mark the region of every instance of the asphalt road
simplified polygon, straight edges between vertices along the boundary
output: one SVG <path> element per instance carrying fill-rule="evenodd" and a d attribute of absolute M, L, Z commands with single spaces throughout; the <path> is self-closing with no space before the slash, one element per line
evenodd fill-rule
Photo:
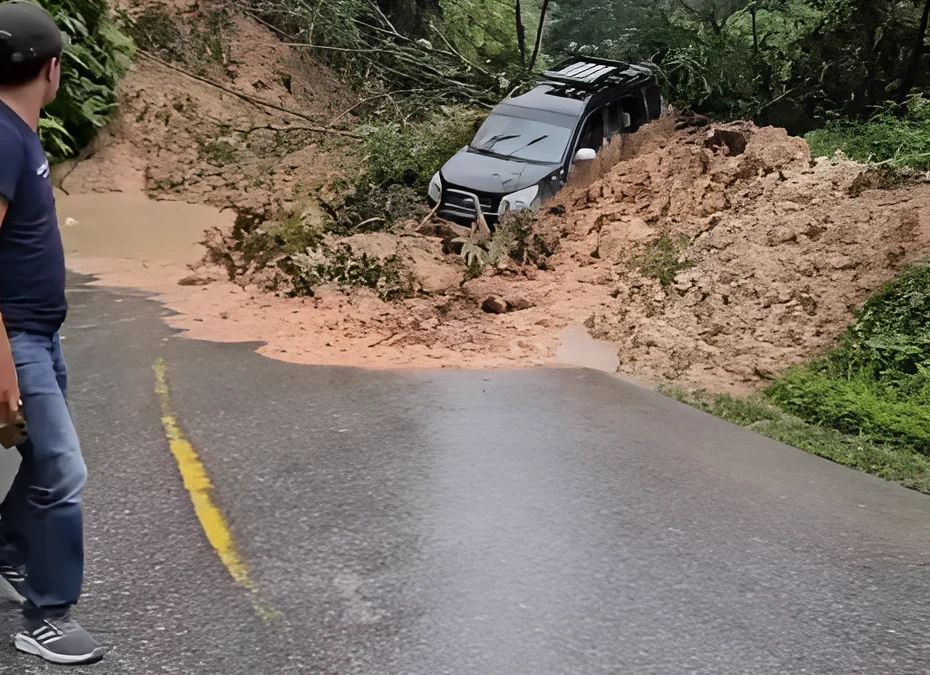
<path fill-rule="evenodd" d="M 72 401 L 91 476 L 86 496 L 88 564 L 86 594 L 77 615 L 109 649 L 106 661 L 89 669 L 99 673 L 485 675 L 930 673 L 930 502 L 926 497 L 790 449 L 602 373 L 569 369 L 510 372 L 379 372 L 289 365 L 257 356 L 252 345 L 225 345 L 179 339 L 161 322 L 162 308 L 139 295 L 92 289 L 74 280 L 64 345 L 72 369 Z M 236 583 L 204 535 L 163 429 L 152 365 L 164 358 L 176 419 L 205 466 L 255 592 Z M 1 645 L 0 674 L 54 672 Z M 16 629 L 16 610 L 2 604 L 0 634 Z"/>

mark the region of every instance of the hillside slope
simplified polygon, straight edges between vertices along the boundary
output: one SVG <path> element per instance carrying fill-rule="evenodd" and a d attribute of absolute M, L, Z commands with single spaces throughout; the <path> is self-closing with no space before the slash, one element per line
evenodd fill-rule
<path fill-rule="evenodd" d="M 544 254 L 540 265 L 497 265 L 470 279 L 460 259 L 413 222 L 384 233 L 329 238 L 330 246 L 375 258 L 407 255 L 415 296 L 387 303 L 369 289 L 318 288 L 313 299 L 274 298 L 262 286 L 274 264 L 227 284 L 227 270 L 204 266 L 195 287 L 173 285 L 191 272 L 181 268 L 168 285 L 155 284 L 167 304 L 182 313 L 171 321 L 197 337 L 267 342 L 263 353 L 295 361 L 360 365 L 483 367 L 553 362 L 563 328 L 584 323 L 594 336 L 616 343 L 622 373 L 642 379 L 724 391 L 745 392 L 828 347 L 852 320 L 849 311 L 907 264 L 930 256 L 930 184 L 892 184 L 872 168 L 839 159 L 812 160 L 806 143 L 778 129 L 742 124 L 691 128 L 667 118 L 615 143 L 590 169 L 575 172 L 569 186 L 539 214 L 532 236 Z M 158 53 L 141 57 L 122 85 L 118 118 L 62 180 L 67 192 L 146 190 L 157 197 L 231 208 L 258 223 L 284 212 L 308 214 L 334 181 L 353 170 L 355 139 L 300 128 L 350 122 L 355 99 L 336 74 L 280 41 L 272 31 L 247 16 L 213 14 L 195 4 L 136 7 L 141 25 L 162 26 L 166 15 L 182 37 Z M 104 281 L 141 286 L 153 284 L 149 277 L 122 274 Z M 205 23 L 220 37 L 197 47 Z M 297 112 L 298 116 L 256 104 L 251 97 Z"/>

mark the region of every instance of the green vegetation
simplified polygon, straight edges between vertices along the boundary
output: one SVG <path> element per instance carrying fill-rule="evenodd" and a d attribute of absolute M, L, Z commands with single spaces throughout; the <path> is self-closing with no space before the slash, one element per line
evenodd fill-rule
<path fill-rule="evenodd" d="M 663 393 L 735 424 L 749 428 L 760 434 L 843 465 L 858 469 L 930 495 L 930 458 L 914 450 L 881 442 L 867 435 L 850 434 L 809 422 L 786 412 L 763 396 L 757 396 L 746 399 L 666 388 Z"/>
<path fill-rule="evenodd" d="M 545 268 L 547 259 L 554 251 L 552 245 L 544 240 L 536 231 L 534 225 L 536 221 L 535 215 L 527 210 L 506 214 L 500 218 L 495 229 L 489 239 L 483 243 L 465 242 L 462 249 L 461 254 L 469 268 L 469 272 L 472 277 L 480 276 L 487 267 L 505 267 L 510 263 L 521 265 L 532 265 L 541 269 Z"/>
<path fill-rule="evenodd" d="M 909 100 L 905 114 L 900 114 L 895 103 L 887 103 L 865 122 L 860 123 L 848 119 L 831 121 L 824 128 L 808 133 L 806 137 L 814 156 L 831 156 L 838 151 L 856 161 L 880 163 L 898 169 L 911 168 L 923 171 L 930 171 L 930 99 L 917 95 Z"/>
<path fill-rule="evenodd" d="M 843 432 L 866 434 L 880 442 L 905 447 L 930 455 L 930 264 L 911 268 L 884 287 L 865 304 L 837 348 L 825 358 L 805 367 L 791 371 L 768 390 L 767 395 L 781 407 L 809 421 L 831 427 Z"/>
<path fill-rule="evenodd" d="M 61 87 L 57 98 L 46 110 L 41 125 L 41 135 L 48 154 L 55 161 L 73 156 L 89 142 L 100 128 L 106 124 L 115 109 L 117 83 L 129 67 L 134 50 L 132 41 L 118 30 L 110 18 L 105 0 L 43 0 L 39 3 L 53 15 L 66 37 L 66 47 L 63 55 Z"/>
<path fill-rule="evenodd" d="M 365 140 L 365 170 L 337 204 L 323 205 L 329 217 L 331 231 L 341 234 L 388 229 L 398 221 L 408 218 L 421 218 L 429 213 L 424 197 L 430 180 L 448 158 L 470 142 L 484 118 L 484 112 L 459 106 L 440 110 L 421 122 L 404 126 L 398 123 L 389 123 L 379 127 L 369 126 Z"/>
<path fill-rule="evenodd" d="M 730 397 L 676 393 L 677 397 L 724 418 L 800 448 L 930 493 L 930 263 L 910 268 L 877 292 L 856 314 L 856 320 L 831 353 L 815 362 L 788 371 L 760 396 L 741 401 Z"/>
<path fill-rule="evenodd" d="M 358 112 L 376 115 L 380 120 L 401 123 L 426 120 L 441 105 L 461 104 L 486 106 L 497 102 L 525 73 L 521 65 L 513 6 L 510 0 L 335 0 L 326 3 L 315 0 L 241 0 L 240 7 L 274 26 L 291 40 L 306 47 L 318 58 L 341 71 L 355 86 L 369 105 L 360 107 Z"/>
<path fill-rule="evenodd" d="M 555 55 L 576 51 L 630 60 L 653 59 L 663 70 L 666 98 L 678 107 L 724 119 L 751 118 L 761 123 L 781 125 L 798 134 L 811 131 L 836 115 L 854 120 L 866 119 L 888 99 L 903 103 L 914 91 L 925 91 L 930 82 L 921 62 L 925 27 L 920 20 L 927 0 L 691 0 L 561 0 L 556 7 L 548 36 L 548 50 Z"/>
<path fill-rule="evenodd" d="M 662 286 L 667 287 L 673 284 L 678 273 L 693 266 L 693 261 L 689 260 L 686 254 L 690 241 L 686 235 L 675 239 L 665 234 L 656 240 L 647 244 L 633 254 L 631 262 L 645 276 L 659 281 Z"/>
<path fill-rule="evenodd" d="M 450 157 L 471 141 L 485 117 L 482 111 L 460 106 L 438 110 L 423 122 L 406 126 L 396 123 L 370 128 L 366 138 L 365 149 L 368 157 L 367 168 L 363 181 L 377 186 L 404 185 L 424 192 L 433 176 Z"/>
<path fill-rule="evenodd" d="M 359 255 L 346 243 L 342 242 L 334 245 L 322 243 L 301 253 L 292 255 L 281 261 L 280 267 L 289 277 L 292 295 L 313 296 L 319 286 L 329 283 L 374 289 L 382 299 L 388 301 L 411 296 L 413 292 L 412 285 L 404 273 L 400 259 L 395 255 L 382 259 L 364 254 Z"/>

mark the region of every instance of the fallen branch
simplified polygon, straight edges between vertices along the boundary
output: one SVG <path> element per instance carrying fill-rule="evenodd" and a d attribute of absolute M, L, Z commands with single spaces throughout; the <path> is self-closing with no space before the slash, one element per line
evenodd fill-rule
<path fill-rule="evenodd" d="M 401 333 L 397 332 L 393 332 L 387 337 L 377 341 L 369 345 L 368 344 L 368 348 L 372 348 L 380 345 L 391 340 L 396 337 Z"/>
<path fill-rule="evenodd" d="M 366 225 L 371 224 L 377 222 L 382 222 L 382 223 L 386 222 L 386 219 L 381 217 L 374 217 L 365 220 L 357 224 L 355 228 L 360 228 Z"/>
<path fill-rule="evenodd" d="M 364 104 L 380 98 L 389 98 L 395 94 L 418 93 L 424 91 L 421 89 L 407 89 L 405 90 L 397 90 L 368 97 L 362 99 L 352 106 L 337 116 L 330 122 L 329 126 L 332 127 L 340 120 Z"/>
<path fill-rule="evenodd" d="M 276 132 L 284 132 L 301 131 L 342 136 L 360 140 L 365 138 L 361 135 L 353 132 L 327 127 L 304 125 L 289 125 L 285 126 L 271 125 L 260 125 L 245 129 L 233 129 L 238 133 L 246 134 L 247 135 L 260 130 L 268 130 Z"/>
<path fill-rule="evenodd" d="M 305 120 L 316 124 L 317 120 L 301 113 L 234 90 L 207 78 L 196 75 L 180 67 L 167 62 L 141 49 L 137 48 L 136 53 L 179 73 L 223 91 L 239 98 L 254 105 L 264 107 L 288 114 Z M 325 132 L 324 127 L 317 127 L 321 132 Z"/>
<path fill-rule="evenodd" d="M 422 220 L 418 226 L 418 230 L 421 228 L 434 217 L 438 210 L 440 205 L 441 204 L 437 203 L 426 217 Z"/>

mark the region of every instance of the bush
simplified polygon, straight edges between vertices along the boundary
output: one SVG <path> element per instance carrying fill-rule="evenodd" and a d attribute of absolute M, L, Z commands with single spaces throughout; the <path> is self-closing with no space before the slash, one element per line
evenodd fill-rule
<path fill-rule="evenodd" d="M 674 239 L 668 235 L 663 235 L 658 239 L 646 245 L 633 255 L 632 262 L 639 270 L 642 275 L 659 281 L 662 286 L 666 287 L 673 284 L 678 273 L 693 266 L 693 262 L 686 257 L 685 253 L 691 241 L 685 236 Z"/>
<path fill-rule="evenodd" d="M 930 263 L 909 268 L 874 294 L 856 314 L 856 320 L 830 354 L 810 364 L 789 370 L 762 394 L 745 399 L 676 390 L 664 392 L 701 409 L 801 449 L 874 474 L 930 494 Z"/>
<path fill-rule="evenodd" d="M 902 445 L 930 456 L 930 410 L 919 402 L 898 395 L 893 387 L 862 376 L 851 379 L 835 378 L 815 367 L 791 371 L 767 390 L 767 395 L 782 408 L 812 423 L 822 425 L 844 433 L 862 434 L 882 443 Z"/>
<path fill-rule="evenodd" d="M 834 429 L 813 424 L 783 411 L 769 400 L 757 396 L 744 399 L 723 395 L 712 395 L 705 392 L 690 392 L 679 389 L 665 389 L 663 393 L 702 410 L 771 438 L 818 456 L 897 482 L 907 487 L 930 494 L 930 458 L 908 448 L 880 442 L 866 435 L 843 433 Z"/>
<path fill-rule="evenodd" d="M 811 365 L 791 371 L 767 390 L 768 396 L 783 408 L 809 421 L 844 432 L 866 434 L 880 442 L 905 446 L 930 455 L 930 263 L 911 267 L 871 297 L 856 314 L 857 321 L 847 331 L 832 353 Z"/>
<path fill-rule="evenodd" d="M 412 286 L 403 269 L 400 259 L 396 255 L 381 259 L 363 254 L 357 255 L 349 244 L 342 242 L 331 245 L 323 243 L 302 253 L 289 256 L 279 263 L 280 268 L 289 278 L 293 295 L 304 296 L 313 296 L 319 286 L 333 283 L 344 286 L 373 288 L 383 300 L 389 301 L 411 296 L 413 292 Z"/>
<path fill-rule="evenodd" d="M 366 150 L 368 158 L 368 170 L 361 182 L 378 186 L 403 185 L 424 192 L 432 177 L 448 159 L 471 141 L 484 118 L 484 113 L 467 108 L 457 107 L 438 113 L 426 122 L 403 128 L 397 124 L 390 124 L 371 130 L 366 138 Z"/>
<path fill-rule="evenodd" d="M 853 159 L 863 162 L 881 163 L 896 168 L 908 168 L 930 172 L 930 100 L 921 96 L 911 98 L 904 116 L 897 115 L 896 105 L 892 102 L 885 104 L 865 123 L 849 120 L 833 120 L 822 129 L 807 133 L 806 139 L 814 156 L 831 156 L 838 151 Z"/>
<path fill-rule="evenodd" d="M 428 208 L 424 199 L 424 192 L 402 185 L 395 184 L 384 187 L 368 183 L 361 183 L 356 187 L 355 191 L 347 195 L 336 205 L 324 205 L 328 218 L 327 229 L 335 234 L 345 235 L 354 233 L 378 231 L 389 229 L 399 221 L 410 218 L 422 218 L 428 214 Z"/>
<path fill-rule="evenodd" d="M 133 42 L 116 28 L 109 16 L 106 3 L 102 0 L 41 0 L 40 4 L 53 16 L 65 35 L 66 45 L 63 56 L 61 86 L 56 100 L 46 108 L 41 124 L 41 136 L 47 152 L 53 161 L 73 156 L 90 142 L 99 129 L 106 124 L 115 108 L 117 83 L 129 68 L 134 51 Z"/>

